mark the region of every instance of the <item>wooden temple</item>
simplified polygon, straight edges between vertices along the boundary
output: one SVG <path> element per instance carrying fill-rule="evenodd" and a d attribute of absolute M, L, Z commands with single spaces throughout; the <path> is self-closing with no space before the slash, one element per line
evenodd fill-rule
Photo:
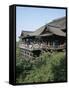
<path fill-rule="evenodd" d="M 24 56 L 22 57 L 27 57 L 31 58 L 33 56 L 39 56 L 43 51 L 47 51 L 45 52 L 50 51 L 54 51 L 55 50 L 60 51 L 65 49 L 66 47 L 66 17 L 64 17 L 54 20 L 51 22 L 43 26 L 32 32 L 33 31 L 22 31 L 20 37 L 19 36 L 20 40 L 19 47 L 21 51 L 21 54 Z"/>

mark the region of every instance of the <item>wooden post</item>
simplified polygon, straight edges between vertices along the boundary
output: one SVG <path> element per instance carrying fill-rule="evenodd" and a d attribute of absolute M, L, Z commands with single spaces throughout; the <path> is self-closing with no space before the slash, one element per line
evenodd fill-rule
<path fill-rule="evenodd" d="M 50 47 L 50 42 L 48 40 L 48 47 Z"/>

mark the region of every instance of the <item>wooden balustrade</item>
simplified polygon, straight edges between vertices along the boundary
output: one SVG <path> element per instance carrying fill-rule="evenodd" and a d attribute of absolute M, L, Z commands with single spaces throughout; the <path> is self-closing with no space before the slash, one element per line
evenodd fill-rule
<path fill-rule="evenodd" d="M 55 46 L 48 44 L 48 45 L 44 43 L 42 44 L 29 44 L 31 45 L 25 44 L 20 44 L 19 47 L 23 48 L 32 49 L 36 49 L 47 48 L 45 49 L 49 48 L 47 49 L 56 48 L 64 48 L 66 46 L 64 44 L 60 45 L 55 45 Z"/>

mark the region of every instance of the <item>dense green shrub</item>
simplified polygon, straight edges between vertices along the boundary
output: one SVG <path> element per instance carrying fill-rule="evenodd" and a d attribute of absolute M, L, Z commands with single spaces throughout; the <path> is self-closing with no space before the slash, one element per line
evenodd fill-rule
<path fill-rule="evenodd" d="M 16 78 L 17 82 L 21 83 L 25 83 L 38 82 L 46 82 L 61 81 L 66 81 L 66 61 L 64 53 L 66 52 L 55 52 L 55 51 L 51 53 L 50 52 L 46 52 L 41 54 L 40 57 L 33 58 L 32 60 L 27 59 L 29 60 L 27 60 L 23 59 L 20 54 L 20 50 L 18 49 L 17 48 L 16 59 L 17 57 L 16 66 L 16 75 L 17 77 Z"/>

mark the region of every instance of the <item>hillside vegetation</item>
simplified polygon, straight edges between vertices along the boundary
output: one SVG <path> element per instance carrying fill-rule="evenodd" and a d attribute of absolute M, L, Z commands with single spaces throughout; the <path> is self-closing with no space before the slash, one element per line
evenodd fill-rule
<path fill-rule="evenodd" d="M 32 58 L 34 59 L 30 60 L 29 59 L 27 60 L 21 58 L 23 57 L 21 57 L 19 48 L 17 48 L 16 53 L 16 60 L 17 58 L 16 63 L 16 82 L 19 83 L 30 83 L 45 82 L 53 82 L 66 81 L 66 60 L 65 53 L 63 52 L 55 52 L 49 53 L 51 52 L 46 52 L 40 55 L 40 57 Z"/>

